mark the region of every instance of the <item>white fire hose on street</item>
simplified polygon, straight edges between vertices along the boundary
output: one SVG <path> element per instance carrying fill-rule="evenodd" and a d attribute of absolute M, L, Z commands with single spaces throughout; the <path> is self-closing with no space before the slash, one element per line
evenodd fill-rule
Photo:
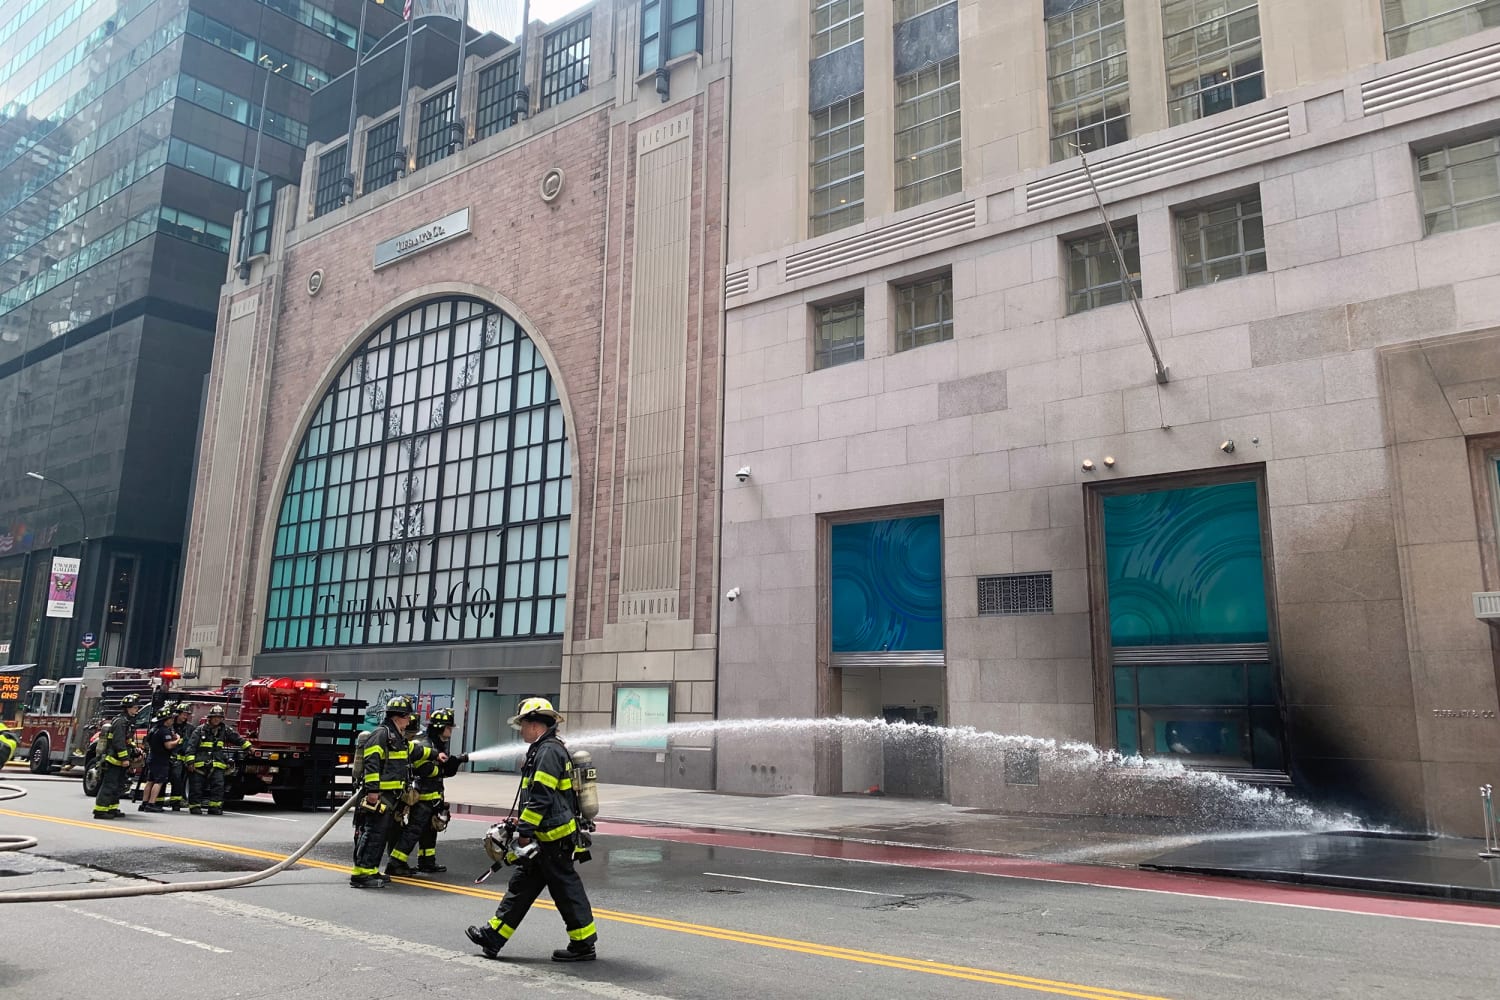
<path fill-rule="evenodd" d="M 337 823 L 362 796 L 352 794 L 314 835 L 289 856 L 270 867 L 254 873 L 222 879 L 187 882 L 139 884 L 115 887 L 63 890 L 0 892 L 0 903 L 61 902 L 207 891 L 242 887 L 267 879 L 293 866 L 330 832 Z M 28 849 L 37 845 L 37 838 L 11 835 L 0 835 L 0 852 Z M 0 784 L 0 801 L 19 798 L 27 794 L 25 789 L 15 785 Z"/>

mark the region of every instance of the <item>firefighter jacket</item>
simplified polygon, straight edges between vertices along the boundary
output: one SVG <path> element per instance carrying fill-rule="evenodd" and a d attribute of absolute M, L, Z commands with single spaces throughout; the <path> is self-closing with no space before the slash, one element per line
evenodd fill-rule
<path fill-rule="evenodd" d="M 364 793 L 376 792 L 392 796 L 400 796 L 406 786 L 410 771 L 409 766 L 410 744 L 406 737 L 392 726 L 383 723 L 371 731 L 362 751 Z"/>
<path fill-rule="evenodd" d="M 4 723 L 0 723 L 0 764 L 2 764 L 14 754 L 17 748 L 17 741 L 15 736 Z"/>
<path fill-rule="evenodd" d="M 549 731 L 529 747 L 521 773 L 522 811 L 517 829 L 520 834 L 544 843 L 559 842 L 577 832 L 572 779 L 572 761 L 566 748 L 553 729 Z"/>
<path fill-rule="evenodd" d="M 439 760 L 439 755 L 447 752 L 446 745 L 439 737 L 429 735 L 419 737 L 411 742 L 409 762 L 411 775 L 419 795 L 419 801 L 437 801 L 443 798 L 446 763 Z"/>
<path fill-rule="evenodd" d="M 171 728 L 180 741 L 172 752 L 172 759 L 176 761 L 187 762 L 193 758 L 189 750 L 189 745 L 196 728 L 191 721 L 178 724 L 174 723 Z"/>
<path fill-rule="evenodd" d="M 136 724 L 134 719 L 123 712 L 99 731 L 96 747 L 99 758 L 108 764 L 126 768 L 129 764 L 134 742 Z"/>
<path fill-rule="evenodd" d="M 252 743 L 231 727 L 222 723 L 216 727 L 206 722 L 197 728 L 187 742 L 187 759 L 190 764 L 217 769 L 228 769 L 231 762 L 231 751 L 236 749 L 247 750 L 251 748 Z"/>

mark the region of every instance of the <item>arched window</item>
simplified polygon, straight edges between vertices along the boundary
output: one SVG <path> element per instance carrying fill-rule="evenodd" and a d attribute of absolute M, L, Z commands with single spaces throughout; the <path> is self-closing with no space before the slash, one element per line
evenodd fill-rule
<path fill-rule="evenodd" d="M 470 298 L 447 298 L 423 303 L 381 326 L 341 372 L 315 412 L 288 479 L 276 528 L 263 645 L 268 650 L 499 640 L 561 635 L 565 616 L 572 464 L 561 405 L 545 361 L 516 321 L 489 304 Z"/>

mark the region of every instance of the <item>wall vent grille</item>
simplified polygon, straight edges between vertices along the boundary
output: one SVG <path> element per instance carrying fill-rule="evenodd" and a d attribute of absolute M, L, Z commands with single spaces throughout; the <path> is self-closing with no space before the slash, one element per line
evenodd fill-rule
<path fill-rule="evenodd" d="M 726 273 L 725 280 L 725 299 L 745 294 L 750 291 L 750 274 L 749 269 Z"/>
<path fill-rule="evenodd" d="M 973 228 L 977 223 L 977 204 L 971 201 L 965 203 L 788 256 L 785 265 L 786 280 L 790 281 L 880 255 L 909 248 L 932 239 Z"/>
<path fill-rule="evenodd" d="M 1047 572 L 979 577 L 978 582 L 978 612 L 980 616 L 1000 616 L 1052 614 L 1054 606 L 1052 573 Z"/>
<path fill-rule="evenodd" d="M 1373 115 L 1432 97 L 1500 79 L 1500 43 L 1429 63 L 1371 81 L 1362 86 L 1361 93 L 1364 115 Z"/>
<path fill-rule="evenodd" d="M 1090 164 L 1095 181 L 1101 191 L 1175 172 L 1289 138 L 1291 134 L 1290 112 L 1286 107 L 1266 113 Z M 1090 194 L 1085 170 L 1079 167 L 1028 184 L 1026 194 L 1028 212 Z"/>

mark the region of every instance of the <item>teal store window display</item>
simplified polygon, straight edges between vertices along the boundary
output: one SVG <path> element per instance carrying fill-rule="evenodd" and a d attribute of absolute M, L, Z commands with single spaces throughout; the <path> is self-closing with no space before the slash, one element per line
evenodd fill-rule
<path fill-rule="evenodd" d="M 1284 767 L 1282 728 L 1272 664 L 1259 484 L 1247 481 L 1105 496 L 1102 500 L 1112 674 L 1118 747 L 1123 753 L 1173 757 L 1198 766 L 1279 770 Z"/>
<path fill-rule="evenodd" d="M 832 649 L 834 653 L 938 651 L 943 649 L 942 533 L 939 515 L 922 516 L 832 525 L 831 534 Z"/>

